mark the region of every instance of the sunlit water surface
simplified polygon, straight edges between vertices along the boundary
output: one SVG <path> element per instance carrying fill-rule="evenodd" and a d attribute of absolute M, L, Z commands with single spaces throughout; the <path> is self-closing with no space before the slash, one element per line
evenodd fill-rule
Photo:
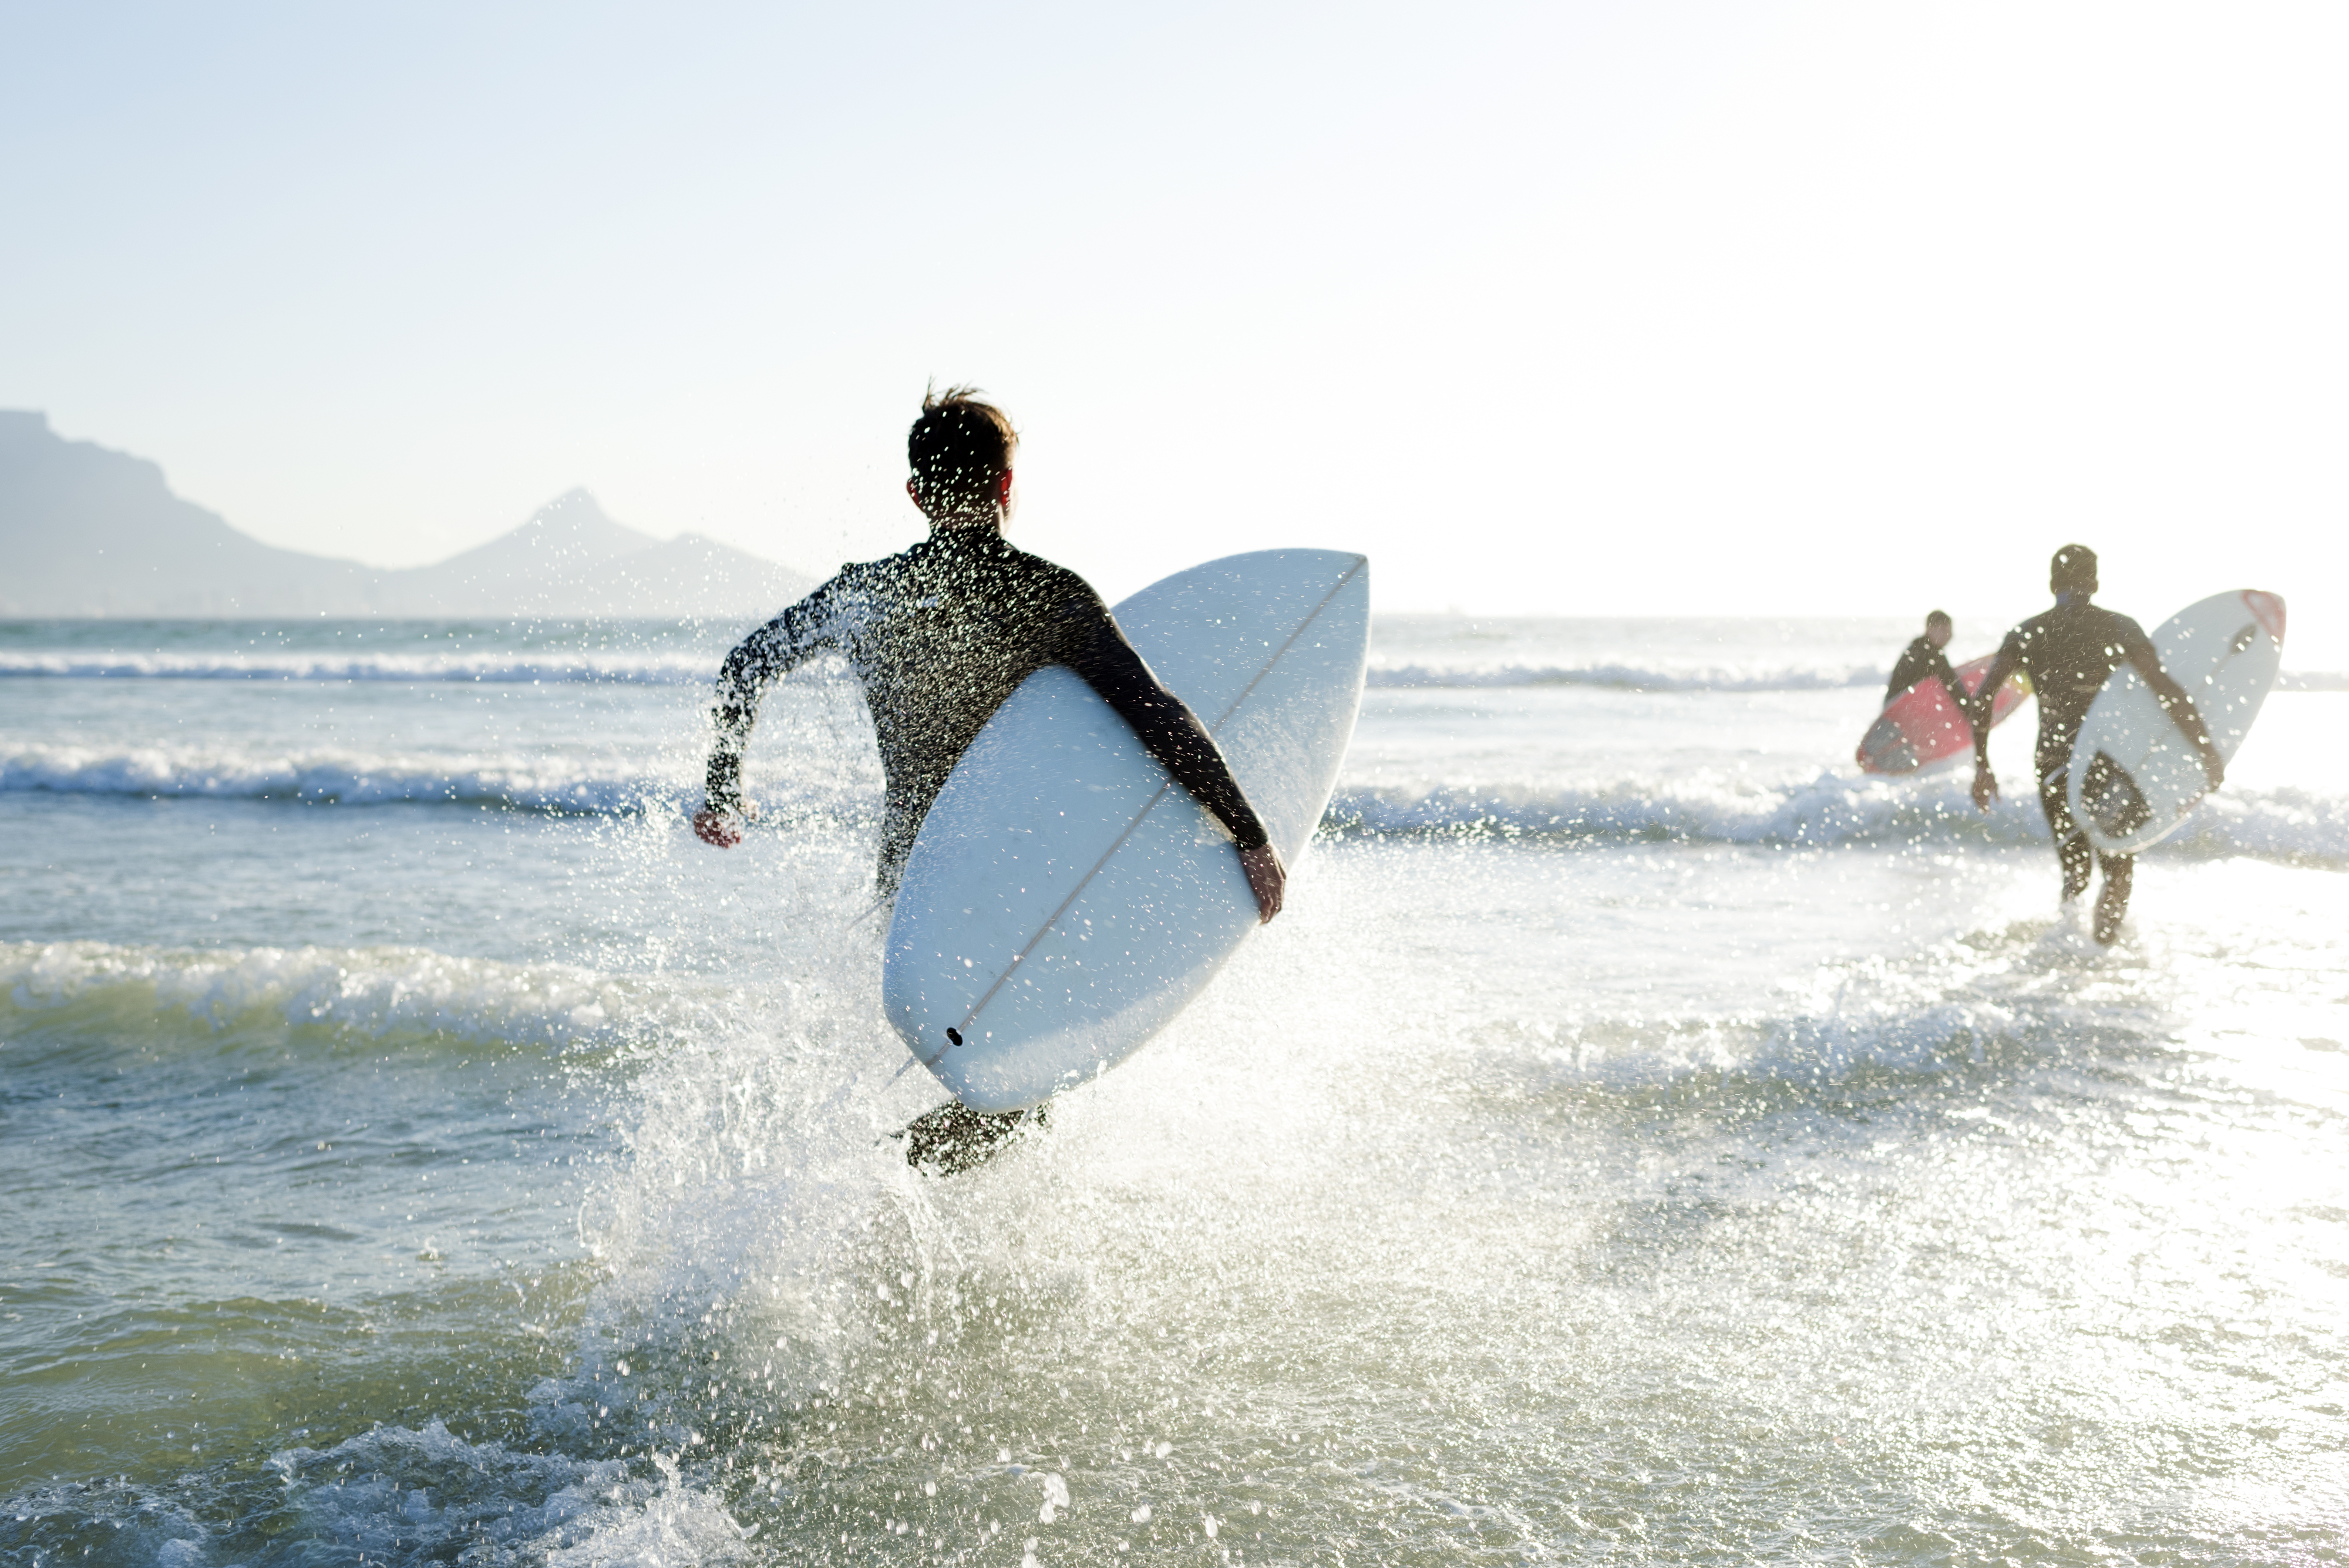
<path fill-rule="evenodd" d="M 1048 1128 L 970 1177 L 917 1178 L 885 1136 L 940 1098 L 876 1016 L 880 925 L 865 885 L 878 777 L 854 691 L 821 672 L 776 694 L 752 762 L 765 823 L 727 856 L 686 833 L 707 679 L 730 628 L 0 626 L 0 1550 L 25 1565 L 1102 1562 L 2341 1562 L 2349 1512 L 2349 790 L 2336 781 L 2349 693 L 2321 679 L 2275 695 L 2220 798 L 2142 867 L 2131 927 L 2105 952 L 2063 911 L 2026 781 L 2029 714 L 1996 737 L 2010 799 L 1977 818 L 1954 777 L 1863 783 L 1848 760 L 1904 625 L 1508 622 L 1383 621 L 1357 745 L 1288 912 L 1147 1052 L 1058 1106 Z"/>

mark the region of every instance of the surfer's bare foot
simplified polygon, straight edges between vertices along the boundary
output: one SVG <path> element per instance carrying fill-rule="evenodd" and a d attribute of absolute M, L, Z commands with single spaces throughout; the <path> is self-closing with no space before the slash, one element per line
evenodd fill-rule
<path fill-rule="evenodd" d="M 1257 848 L 1240 850 L 1240 860 L 1260 912 L 1260 923 L 1268 923 L 1282 909 L 1285 890 L 1286 870 L 1276 848 L 1268 843 Z"/>
<path fill-rule="evenodd" d="M 1047 1113 L 1043 1105 L 1026 1110 L 995 1114 L 975 1112 L 955 1100 L 917 1117 L 900 1136 L 905 1138 L 907 1165 L 939 1175 L 952 1175 L 974 1168 L 993 1156 L 1004 1142 L 1025 1125 L 1044 1126 Z"/>
<path fill-rule="evenodd" d="M 2101 946 L 2108 946 L 2117 940 L 2126 912 L 2126 900 L 2116 901 L 2111 897 L 2109 885 L 2099 896 L 2095 907 L 2093 929 L 2094 940 Z"/>
<path fill-rule="evenodd" d="M 2097 944 L 2108 946 L 2116 940 L 2127 911 L 2133 885 L 2133 857 L 2114 857 L 2105 862 L 2105 878 L 2095 904 L 2093 934 Z"/>
<path fill-rule="evenodd" d="M 1999 798 L 1999 789 L 1994 773 L 1987 765 L 1978 765 L 1971 791 L 1972 802 L 1979 811 L 1987 812 L 1992 802 Z"/>
<path fill-rule="evenodd" d="M 748 802 L 736 811 L 705 807 L 693 815 L 691 824 L 696 836 L 705 842 L 718 847 L 730 847 L 740 843 L 742 836 L 741 824 L 756 818 L 756 809 Z"/>

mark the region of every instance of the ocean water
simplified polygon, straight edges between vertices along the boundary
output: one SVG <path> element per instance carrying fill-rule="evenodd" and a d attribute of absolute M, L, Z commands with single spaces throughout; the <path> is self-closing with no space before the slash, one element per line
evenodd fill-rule
<path fill-rule="evenodd" d="M 1849 760 L 1908 623 L 1491 621 L 1381 618 L 1359 734 L 1288 908 L 1164 1036 L 983 1171 L 945 1181 L 909 1173 L 886 1135 L 942 1097 L 880 1022 L 869 873 L 879 777 L 856 693 L 836 670 L 795 678 L 771 699 L 749 772 L 766 816 L 724 855 L 690 838 L 708 679 L 736 627 L 328 623 L 0 624 L 0 1554 L 28 1568 L 905 1563 L 2325 1563 L 2349 1556 L 2349 678 L 2292 662 L 2219 797 L 2144 862 L 2124 940 L 2103 951 L 2064 910 L 2028 780 L 2030 710 L 1994 738 L 2008 798 L 1978 817 L 1957 774 L 1863 782 Z"/>

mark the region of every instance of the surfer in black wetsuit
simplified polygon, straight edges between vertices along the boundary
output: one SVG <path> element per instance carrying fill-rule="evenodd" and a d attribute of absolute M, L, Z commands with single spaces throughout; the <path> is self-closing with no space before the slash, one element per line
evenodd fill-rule
<path fill-rule="evenodd" d="M 2106 878 L 2095 908 L 2094 936 L 2101 945 L 2116 940 L 2132 889 L 2134 856 L 2095 854 L 2069 812 L 2066 784 L 2075 739 L 2091 704 L 2109 676 L 2125 661 L 2134 667 L 2186 738 L 2196 746 L 2214 790 L 2223 780 L 2224 763 L 2189 694 L 2162 669 L 2155 647 L 2136 620 L 2090 603 L 2098 585 L 2096 556 L 2087 546 L 2073 545 L 2057 551 L 2051 562 L 2050 586 L 2057 604 L 2010 630 L 1968 708 L 1974 732 L 1977 766 L 1971 794 L 1975 805 L 1985 812 L 2000 792 L 1987 755 L 1991 696 L 2018 670 L 2028 674 L 2040 709 L 2035 760 L 2043 813 L 2056 841 L 2066 902 L 2082 895 L 2090 881 L 2093 862 L 2102 862 Z"/>
<path fill-rule="evenodd" d="M 894 894 L 924 817 L 958 758 L 999 706 L 1030 674 L 1052 662 L 1073 669 L 1133 727 L 1149 753 L 1229 831 L 1264 922 L 1280 911 L 1287 876 L 1280 857 L 1205 725 L 1149 670 L 1097 594 L 1079 575 L 1009 545 L 1000 535 L 1011 509 L 1017 434 L 1007 417 L 969 388 L 929 394 L 908 438 L 908 493 L 931 524 L 930 536 L 894 556 L 843 566 L 840 573 L 744 639 L 726 658 L 717 684 L 716 742 L 708 764 L 705 805 L 692 819 L 697 836 L 719 848 L 738 844 L 748 810 L 740 795 L 740 761 L 764 691 L 793 667 L 825 651 L 842 654 L 861 680 L 887 784 L 876 882 L 885 898 Z M 908 1161 L 952 1169 L 974 1162 L 1031 1112 L 984 1116 L 952 1102 L 908 1128 Z"/>
<path fill-rule="evenodd" d="M 1962 709 L 1967 697 L 1943 651 L 1953 636 L 1953 622 L 1946 612 L 1937 609 L 1927 615 L 1924 633 L 1909 642 L 1895 662 L 1883 703 L 1888 706 L 1906 691 L 1929 677 L 1938 677 L 1951 696 Z"/>

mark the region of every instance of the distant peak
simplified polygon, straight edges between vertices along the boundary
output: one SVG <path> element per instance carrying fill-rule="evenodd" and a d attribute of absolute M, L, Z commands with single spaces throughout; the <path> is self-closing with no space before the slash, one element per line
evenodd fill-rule
<path fill-rule="evenodd" d="M 656 542 L 651 536 L 613 520 L 586 489 L 575 486 L 539 507 L 525 523 L 509 532 L 508 538 L 583 546 L 600 551 L 642 547 Z"/>
<path fill-rule="evenodd" d="M 659 543 L 656 538 L 611 519 L 586 490 L 574 487 L 539 507 L 528 520 L 486 544 L 440 564 L 471 579 L 515 572 L 530 573 L 541 570 L 544 563 L 557 559 L 575 566 L 608 561 Z"/>
<path fill-rule="evenodd" d="M 591 493 L 583 487 L 574 487 L 563 493 L 536 510 L 529 520 L 533 524 L 560 524 L 575 526 L 614 525 L 613 520 L 605 514 Z"/>

